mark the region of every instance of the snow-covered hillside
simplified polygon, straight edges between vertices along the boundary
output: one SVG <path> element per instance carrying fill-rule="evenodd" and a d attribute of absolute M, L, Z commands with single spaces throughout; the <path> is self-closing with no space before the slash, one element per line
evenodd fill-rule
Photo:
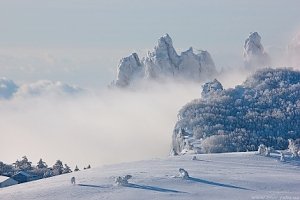
<path fill-rule="evenodd" d="M 202 98 L 197 99 L 187 104 L 179 111 L 178 118 L 173 134 L 172 151 L 173 155 L 183 154 L 187 151 L 192 151 L 204 153 L 232 152 L 241 151 L 250 151 L 257 150 L 258 145 L 263 144 L 276 149 L 286 149 L 288 145 L 288 139 L 299 139 L 300 135 L 300 78 L 300 72 L 290 69 L 275 69 L 267 68 L 258 71 L 249 77 L 243 84 L 235 86 L 235 88 L 223 89 L 221 83 L 216 80 L 212 82 L 206 83 L 203 87 Z"/>
<path fill-rule="evenodd" d="M 300 176 L 299 172 L 300 168 L 300 160 L 292 160 L 288 158 L 286 162 L 279 161 L 279 155 L 273 154 L 269 157 L 260 156 L 252 152 L 245 153 L 207 154 L 197 155 L 197 160 L 192 160 L 193 155 L 188 155 L 128 163 L 125 163 L 87 170 L 26 183 L 0 189 L 0 200 L 66 200 L 70 199 L 75 200 L 91 200 L 105 199 L 109 200 L 126 199 L 158 199 L 162 200 L 169 199 L 214 199 L 218 200 L 223 199 L 238 199 L 299 199 L 300 195 L 299 184 Z M 128 174 L 133 176 L 128 185 L 124 186 L 118 186 L 114 185 L 114 179 L 118 176 L 124 176 Z M 186 179 L 177 178 L 179 168 L 183 168 L 188 171 L 190 178 Z M 70 180 L 73 175 L 76 179 L 76 185 L 72 185 Z"/>

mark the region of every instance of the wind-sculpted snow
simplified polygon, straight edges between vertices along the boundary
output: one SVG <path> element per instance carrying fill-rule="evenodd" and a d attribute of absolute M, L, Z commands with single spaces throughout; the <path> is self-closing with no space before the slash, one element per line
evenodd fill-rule
<path fill-rule="evenodd" d="M 141 63 L 136 52 L 131 55 L 120 60 L 117 72 L 117 79 L 113 84 L 117 86 L 122 87 L 133 85 L 132 81 L 133 82 L 137 80 L 162 80 L 166 78 L 177 79 L 181 79 L 191 81 L 198 81 L 196 82 L 207 80 L 212 77 L 216 75 L 216 69 L 213 61 L 210 55 L 207 51 L 199 51 L 195 54 L 193 48 L 188 49 L 187 51 L 183 52 L 179 56 L 173 46 L 172 38 L 167 34 L 159 39 L 157 44 L 152 52 L 148 52 L 147 56 L 141 59 Z"/>
<path fill-rule="evenodd" d="M 262 144 L 279 149 L 286 149 L 288 145 L 288 138 L 296 139 L 300 137 L 300 72 L 287 69 L 264 69 L 251 76 L 241 85 L 229 89 L 223 90 L 219 89 L 217 92 L 205 93 L 202 99 L 197 99 L 184 106 L 179 112 L 178 117 L 179 119 L 175 127 L 173 135 L 172 154 L 182 154 L 188 151 L 204 153 L 257 150 L 258 145 Z M 203 89 L 207 89 L 206 83 Z M 213 86 L 215 84 L 207 84 Z"/>

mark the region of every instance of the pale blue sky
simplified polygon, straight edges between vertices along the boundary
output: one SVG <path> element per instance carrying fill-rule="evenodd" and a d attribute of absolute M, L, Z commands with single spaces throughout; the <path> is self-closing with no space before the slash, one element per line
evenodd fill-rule
<path fill-rule="evenodd" d="M 133 51 L 137 51 L 144 56 L 146 50 L 151 50 L 159 37 L 165 33 L 169 33 L 173 39 L 175 49 L 184 50 L 191 46 L 195 48 L 208 50 L 219 67 L 236 65 L 240 62 L 244 40 L 251 31 L 257 31 L 261 34 L 263 43 L 268 49 L 284 48 L 293 34 L 300 29 L 300 1 L 296 0 L 285 1 L 281 0 L 209 0 L 205 1 L 197 0 L 153 0 L 149 1 L 139 0 L 42 0 L 0 0 L 0 76 L 6 76 L 21 82 L 42 79 L 60 80 L 86 86 L 104 86 L 114 78 L 117 64 L 120 58 L 129 54 Z"/>

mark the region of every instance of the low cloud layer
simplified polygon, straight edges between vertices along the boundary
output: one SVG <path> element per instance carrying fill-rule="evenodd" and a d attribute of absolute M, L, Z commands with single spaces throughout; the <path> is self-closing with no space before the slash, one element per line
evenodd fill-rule
<path fill-rule="evenodd" d="M 1 138 L 0 157 L 3 162 L 11 163 L 25 155 L 34 163 L 41 157 L 51 166 L 57 158 L 73 166 L 77 164 L 81 167 L 88 164 L 97 165 L 166 156 L 169 152 L 170 148 L 172 131 L 177 118 L 177 112 L 185 103 L 200 96 L 201 90 L 200 84 L 185 84 L 166 83 L 152 85 L 151 88 L 137 91 L 129 90 L 124 91 L 118 90 L 104 90 L 96 94 L 86 93 L 75 96 L 48 96 L 43 95 L 33 98 L 14 98 L 8 101 L 1 101 L 0 108 Z"/>

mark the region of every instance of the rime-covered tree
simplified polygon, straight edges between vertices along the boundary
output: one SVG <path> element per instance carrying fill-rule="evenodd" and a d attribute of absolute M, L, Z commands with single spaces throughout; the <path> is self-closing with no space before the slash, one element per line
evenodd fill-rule
<path fill-rule="evenodd" d="M 37 164 L 36 168 L 39 169 L 44 169 L 48 167 L 46 163 L 47 162 L 45 162 L 41 159 L 40 159 Z"/>
<path fill-rule="evenodd" d="M 72 171 L 70 167 L 69 167 L 66 163 L 62 173 L 64 174 L 67 173 L 71 173 Z"/>
<path fill-rule="evenodd" d="M 74 170 L 74 172 L 80 171 L 77 165 L 76 166 Z"/>
<path fill-rule="evenodd" d="M 64 169 L 62 161 L 58 160 L 57 160 L 55 164 L 54 164 L 52 168 L 53 168 L 53 174 L 56 175 L 62 174 L 62 173 Z"/>
<path fill-rule="evenodd" d="M 5 175 L 9 176 L 13 174 L 14 173 L 14 169 L 12 165 L 10 165 L 6 164 L 1 161 L 0 162 L 0 175 Z"/>
<path fill-rule="evenodd" d="M 18 171 L 28 171 L 32 169 L 32 165 L 31 167 L 32 162 L 29 161 L 26 156 L 23 156 L 21 160 L 20 161 L 18 160 L 14 163 L 13 164 Z"/>
<path fill-rule="evenodd" d="M 181 154 L 187 151 L 194 151 L 200 153 L 227 152 L 240 151 L 252 151 L 257 150 L 258 145 L 261 144 L 278 149 L 286 149 L 288 146 L 288 139 L 296 139 L 300 138 L 300 71 L 291 70 L 286 68 L 282 69 L 275 69 L 267 68 L 258 71 L 249 77 L 244 83 L 233 88 L 223 89 L 217 81 L 207 84 L 205 88 L 213 89 L 212 92 L 206 92 L 202 97 L 187 104 L 179 111 L 178 120 L 174 129 L 171 152 L 175 155 Z M 218 85 L 219 90 L 215 91 L 211 85 Z M 294 149 L 294 156 L 297 156 L 297 151 Z"/>

